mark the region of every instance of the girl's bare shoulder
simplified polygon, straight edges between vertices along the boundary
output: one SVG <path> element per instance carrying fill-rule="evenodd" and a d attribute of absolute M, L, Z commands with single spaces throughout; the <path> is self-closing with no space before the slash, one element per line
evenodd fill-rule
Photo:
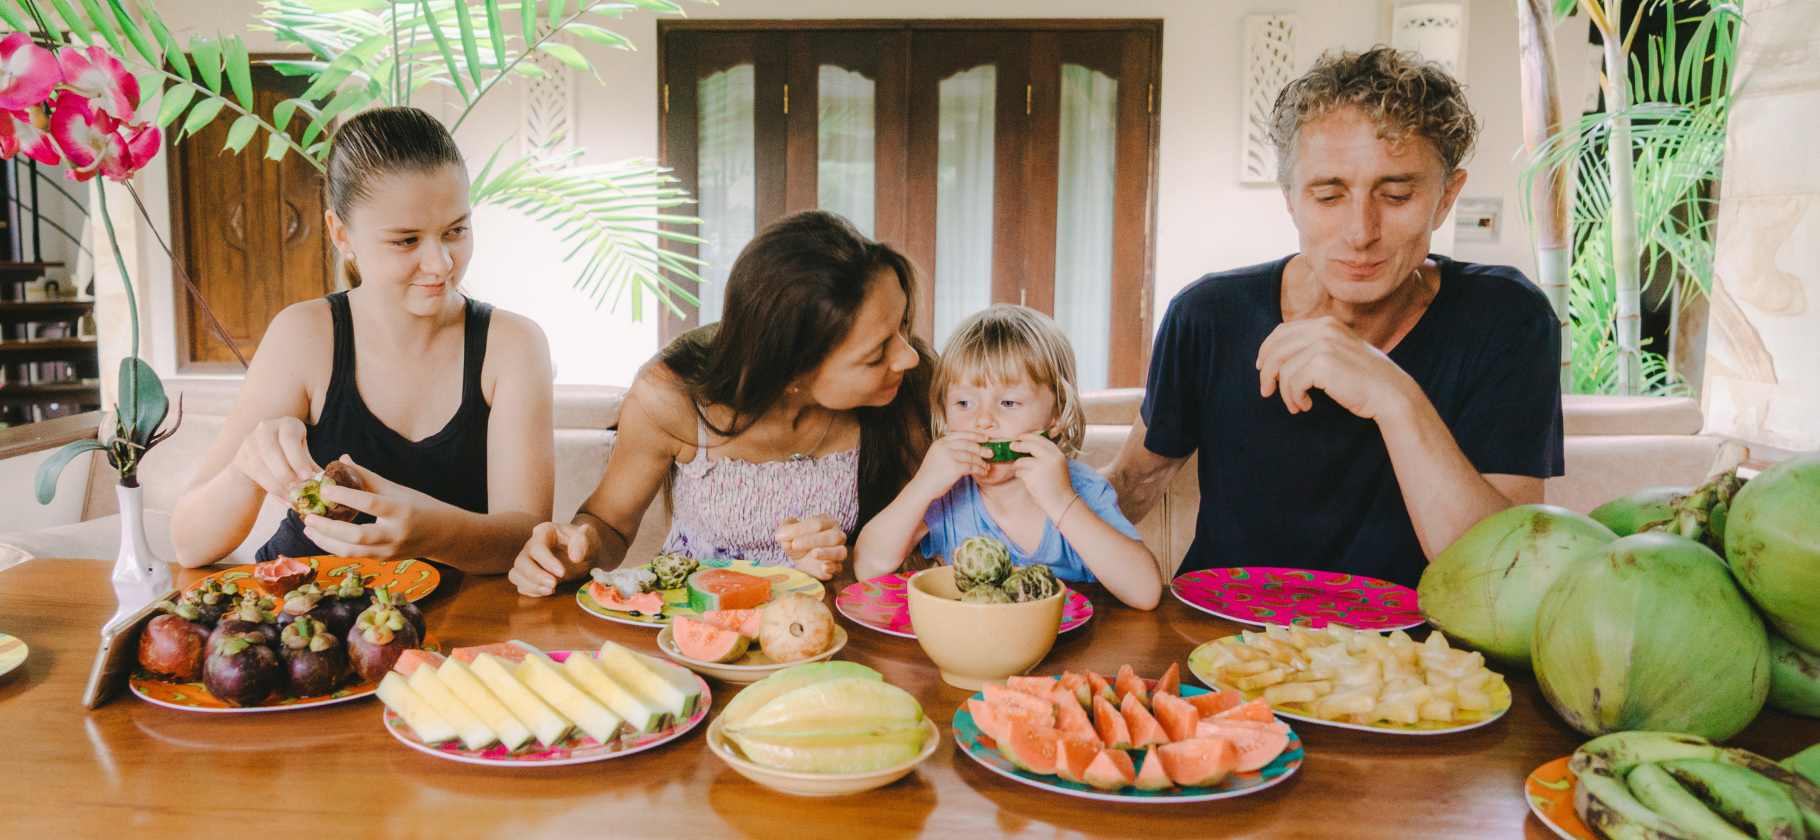
<path fill-rule="evenodd" d="M 622 433 L 627 419 L 647 424 L 669 440 L 674 441 L 678 451 L 685 446 L 692 448 L 695 442 L 698 417 L 688 384 L 664 362 L 654 359 L 641 368 L 625 398 L 622 414 Z"/>

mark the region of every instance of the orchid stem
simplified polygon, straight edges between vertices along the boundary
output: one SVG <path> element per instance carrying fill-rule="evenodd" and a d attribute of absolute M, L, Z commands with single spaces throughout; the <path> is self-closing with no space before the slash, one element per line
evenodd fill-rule
<path fill-rule="evenodd" d="M 130 356 L 138 357 L 140 341 L 140 331 L 134 289 L 118 241 L 105 196 L 105 183 L 97 185 L 98 204 L 115 261 L 121 276 L 122 283 L 126 293 L 131 325 L 131 335 Z"/>

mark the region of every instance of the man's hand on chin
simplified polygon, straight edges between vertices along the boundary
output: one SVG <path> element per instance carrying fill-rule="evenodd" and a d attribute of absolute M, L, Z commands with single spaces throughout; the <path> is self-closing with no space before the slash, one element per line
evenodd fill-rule
<path fill-rule="evenodd" d="M 1287 322 L 1279 325 L 1261 345 L 1256 365 L 1260 373 L 1260 394 L 1267 397 L 1277 392 L 1291 414 L 1313 409 L 1310 390 L 1319 389 L 1356 416 L 1377 420 L 1407 405 L 1409 388 L 1415 385 L 1408 375 L 1382 351 L 1370 344 L 1337 318 L 1328 316 Z"/>

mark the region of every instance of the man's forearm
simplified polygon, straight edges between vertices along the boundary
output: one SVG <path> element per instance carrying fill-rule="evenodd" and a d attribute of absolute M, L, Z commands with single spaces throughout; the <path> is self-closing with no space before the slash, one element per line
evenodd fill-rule
<path fill-rule="evenodd" d="M 1377 418 L 1410 519 L 1427 559 L 1432 559 L 1478 521 L 1512 505 L 1512 501 L 1482 476 L 1461 450 L 1448 427 L 1413 381 L 1408 382 L 1398 410 Z"/>
<path fill-rule="evenodd" d="M 1126 441 L 1112 463 L 1102 470 L 1102 475 L 1109 481 L 1117 495 L 1120 509 L 1130 523 L 1140 523 L 1159 503 L 1179 470 L 1186 462 L 1186 458 L 1172 459 L 1150 452 L 1144 442 L 1147 432 L 1147 424 L 1140 418 L 1134 421 Z"/>

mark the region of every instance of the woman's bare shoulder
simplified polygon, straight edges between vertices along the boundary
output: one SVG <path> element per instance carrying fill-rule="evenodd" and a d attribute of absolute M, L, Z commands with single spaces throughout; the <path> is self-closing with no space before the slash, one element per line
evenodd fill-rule
<path fill-rule="evenodd" d="M 623 417 L 631 413 L 667 437 L 692 446 L 695 440 L 698 417 L 687 383 L 662 361 L 654 359 L 641 368 L 625 398 Z"/>

